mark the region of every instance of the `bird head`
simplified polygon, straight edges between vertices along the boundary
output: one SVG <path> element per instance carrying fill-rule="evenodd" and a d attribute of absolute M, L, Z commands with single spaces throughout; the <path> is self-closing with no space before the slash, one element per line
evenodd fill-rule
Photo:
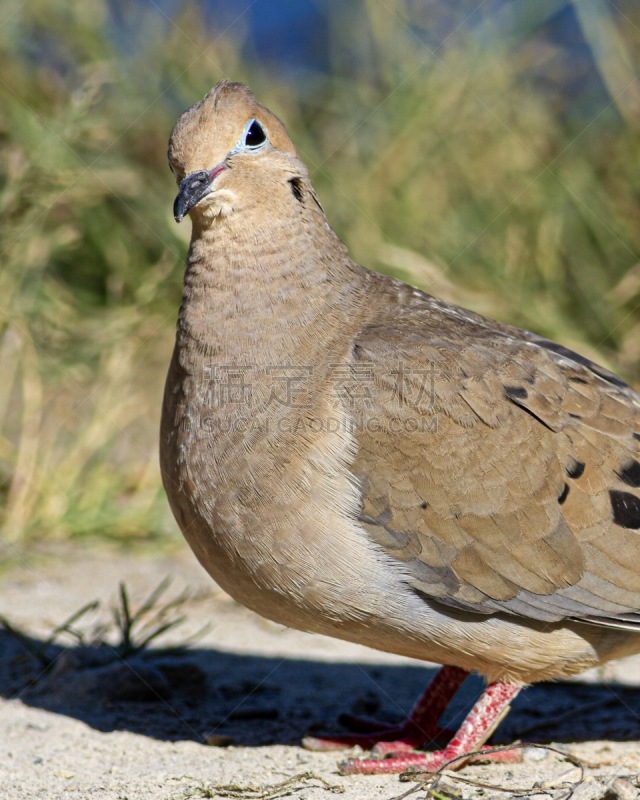
<path fill-rule="evenodd" d="M 266 108 L 258 103 L 249 89 L 244 84 L 221 81 L 199 102 L 187 109 L 179 118 L 170 137 L 168 155 L 170 168 L 176 177 L 179 189 L 174 205 L 174 217 L 178 223 L 189 212 L 203 222 L 253 207 L 266 208 L 269 204 L 294 202 L 299 198 L 300 182 L 307 179 L 307 174 L 281 121 Z"/>

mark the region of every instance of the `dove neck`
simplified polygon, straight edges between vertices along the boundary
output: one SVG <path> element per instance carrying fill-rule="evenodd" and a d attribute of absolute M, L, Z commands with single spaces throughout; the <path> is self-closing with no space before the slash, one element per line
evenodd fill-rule
<path fill-rule="evenodd" d="M 215 355 L 238 363 L 249 358 L 259 362 L 305 363 L 318 351 L 341 358 L 343 353 L 333 352 L 345 344 L 345 330 L 360 328 L 359 318 L 366 308 L 365 293 L 367 273 L 348 259 L 346 249 L 322 217 L 323 225 L 298 225 L 296 230 L 275 227 L 274 222 L 252 227 L 236 227 L 224 220 L 194 234 L 187 261 L 182 304 L 178 326 L 178 344 L 189 345 L 205 355 Z"/>

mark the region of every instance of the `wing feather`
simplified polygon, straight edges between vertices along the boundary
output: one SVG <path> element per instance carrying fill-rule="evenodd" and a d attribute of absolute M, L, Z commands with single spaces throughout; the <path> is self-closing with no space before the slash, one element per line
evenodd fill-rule
<path fill-rule="evenodd" d="M 417 293 L 402 292 L 397 313 L 362 330 L 354 349 L 354 362 L 374 378 L 376 391 L 354 408 L 354 417 L 368 422 L 358 427 L 358 453 L 353 469 L 362 482 L 362 522 L 373 539 L 392 557 L 404 563 L 410 586 L 422 597 L 449 607 L 484 614 L 503 613 L 549 621 L 571 618 L 604 625 L 640 628 L 640 436 L 640 402 L 638 396 L 612 373 L 577 354 L 527 332 L 495 323 Z"/>

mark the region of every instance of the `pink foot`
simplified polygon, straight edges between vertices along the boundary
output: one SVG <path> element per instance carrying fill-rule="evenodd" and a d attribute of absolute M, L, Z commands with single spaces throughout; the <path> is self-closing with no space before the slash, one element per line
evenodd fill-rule
<path fill-rule="evenodd" d="M 352 759 L 345 760 L 338 765 L 340 774 L 394 774 L 404 772 L 408 770 L 419 772 L 434 772 L 440 769 L 451 760 L 458 758 L 450 766 L 451 770 L 456 770 L 469 763 L 484 763 L 488 761 L 500 763 L 513 763 L 520 762 L 522 758 L 521 752 L 514 750 L 503 750 L 491 752 L 491 748 L 482 747 L 481 751 L 487 750 L 487 753 L 479 752 L 466 758 L 456 754 L 448 748 L 438 751 L 427 753 L 410 752 L 393 754 L 384 758 Z"/>
<path fill-rule="evenodd" d="M 354 722 L 361 732 L 324 737 L 304 737 L 303 746 L 309 750 L 324 751 L 343 749 L 359 746 L 365 749 L 372 749 L 379 755 L 390 753 L 410 751 L 426 743 L 430 744 L 440 739 L 448 732 L 438 726 L 438 720 L 461 685 L 468 676 L 467 672 L 458 668 L 445 666 L 436 675 L 416 704 L 405 721 L 399 725 L 375 727 L 375 721 L 355 718 Z"/>
<path fill-rule="evenodd" d="M 386 744 L 376 748 L 378 753 L 383 752 L 390 753 L 386 758 L 350 759 L 339 764 L 340 774 L 374 774 L 403 772 L 410 768 L 416 771 L 433 772 L 440 769 L 453 759 L 452 769 L 458 769 L 470 760 L 478 761 L 491 760 L 506 762 L 519 760 L 520 754 L 507 751 L 480 753 L 470 756 L 466 755 L 479 751 L 508 711 L 511 702 L 519 692 L 520 686 L 508 683 L 498 682 L 489 685 L 470 712 L 449 744 L 442 750 L 430 753 L 406 752 L 407 748 L 401 748 L 400 751 L 390 752 Z"/>

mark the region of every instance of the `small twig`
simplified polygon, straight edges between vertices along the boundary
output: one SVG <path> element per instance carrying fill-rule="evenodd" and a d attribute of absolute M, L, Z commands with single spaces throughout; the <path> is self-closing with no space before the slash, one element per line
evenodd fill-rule
<path fill-rule="evenodd" d="M 139 619 L 147 613 L 156 606 L 156 603 L 169 587 L 171 583 L 171 578 L 167 576 L 161 580 L 161 581 L 155 589 L 151 591 L 151 592 L 147 598 L 142 604 L 136 615 Z M 186 599 L 188 596 L 188 592 L 184 592 L 178 597 Z M 165 607 L 167 608 L 171 607 L 171 602 Z M 174 606 L 177 601 L 173 601 Z M 182 603 L 184 600 L 180 600 Z"/>
<path fill-rule="evenodd" d="M 182 654 L 188 647 L 196 642 L 200 639 L 212 628 L 212 624 L 208 622 L 193 633 L 183 639 L 180 643 L 156 648 L 152 651 L 147 651 L 154 657 L 163 654 L 171 654 L 175 655 Z"/>
<path fill-rule="evenodd" d="M 83 617 L 88 613 L 97 609 L 100 605 L 100 601 L 95 600 L 86 604 L 68 618 L 62 623 L 55 627 L 51 634 L 43 644 L 44 648 L 53 644 L 61 633 L 66 633 L 73 636 L 77 640 L 79 644 L 84 644 L 84 635 L 82 631 L 75 630 L 72 625 Z"/>
<path fill-rule="evenodd" d="M 126 586 L 121 583 L 119 587 L 120 605 L 113 609 L 114 620 L 120 632 L 121 640 L 117 647 L 119 654 L 126 658 L 148 648 L 151 643 L 161 635 L 183 623 L 187 617 L 183 615 L 174 619 L 167 619 L 170 613 L 190 599 L 190 594 L 186 590 L 157 609 L 158 601 L 168 588 L 171 582 L 170 578 L 166 577 L 160 583 L 149 595 L 135 612 L 132 611 Z M 180 645 L 168 649 L 174 651 L 183 648 L 207 630 L 209 626 L 205 626 Z M 143 621 L 150 614 L 150 618 Z"/>
<path fill-rule="evenodd" d="M 400 780 L 417 780 L 421 784 L 392 799 L 401 800 L 422 789 L 427 789 L 430 797 L 434 797 L 445 770 L 450 770 L 451 765 L 461 760 L 477 756 L 485 756 L 491 753 L 514 749 L 522 749 L 526 747 L 533 747 L 546 750 L 560 755 L 581 771 L 577 782 L 569 784 L 564 782 L 557 786 L 509 787 L 488 783 L 452 772 L 448 772 L 446 778 L 476 787 L 493 791 L 506 792 L 523 795 L 542 794 L 550 795 L 554 792 L 560 790 L 567 790 L 566 794 L 561 795 L 555 800 L 568 800 L 585 779 L 585 766 L 581 760 L 567 752 L 547 745 L 515 743 L 515 744 L 470 752 L 454 757 L 434 771 L 429 773 L 413 772 L 405 772 L 400 776 Z"/>
<path fill-rule="evenodd" d="M 5 616 L 0 616 L 0 624 L 21 643 L 21 645 L 45 667 L 49 668 L 54 661 L 47 654 L 47 649 L 54 644 L 61 634 L 66 633 L 74 637 L 79 644 L 84 644 L 84 636 L 82 632 L 74 629 L 72 625 L 88 613 L 97 609 L 100 604 L 98 600 L 88 603 L 68 617 L 65 621 L 55 627 L 47 639 L 36 646 L 30 638 L 12 625 Z"/>
<path fill-rule="evenodd" d="M 180 625 L 187 620 L 187 616 L 184 615 L 173 620 L 163 624 L 154 629 L 136 643 L 136 650 L 144 649 L 153 640 L 169 630 Z"/>
<path fill-rule="evenodd" d="M 131 638 L 131 632 L 134 622 L 131 615 L 127 592 L 125 584 L 121 582 L 119 586 L 120 608 L 114 608 L 114 616 L 121 633 L 122 640 L 118 648 L 122 654 L 128 653 L 133 650 Z"/>
<path fill-rule="evenodd" d="M 187 618 L 186 613 L 171 619 L 170 614 L 192 597 L 187 589 L 160 607 L 156 607 L 159 600 L 169 587 L 171 580 L 167 577 L 149 594 L 137 611 L 133 611 L 125 583 L 119 583 L 119 602 L 111 609 L 112 621 L 98 622 L 92 626 L 76 627 L 77 622 L 84 621 L 85 616 L 100 607 L 100 601 L 96 600 L 87 603 L 54 628 L 49 636 L 41 642 L 36 642 L 16 627 L 0 614 L 0 625 L 21 644 L 23 648 L 47 670 L 52 666 L 54 660 L 47 652 L 49 648 L 56 644 L 61 635 L 66 634 L 74 639 L 77 645 L 94 647 L 109 646 L 114 652 L 114 657 L 127 658 L 143 651 L 150 656 L 181 651 L 204 635 L 212 627 L 208 623 L 176 645 L 151 651 L 148 646 L 162 635 L 184 623 Z M 114 624 L 120 639 L 114 646 L 108 643 L 107 638 Z M 142 618 L 151 614 L 149 618 L 142 623 Z"/>
<path fill-rule="evenodd" d="M 258 786 L 252 785 L 241 786 L 236 784 L 216 785 L 208 787 L 201 783 L 193 792 L 189 792 L 185 797 L 195 797 L 197 792 L 203 798 L 215 798 L 216 796 L 234 798 L 241 800 L 249 799 L 254 800 L 269 800 L 281 796 L 285 796 L 298 789 L 305 787 L 300 785 L 310 780 L 314 780 L 320 782 L 323 788 L 333 793 L 341 793 L 345 791 L 344 787 L 328 783 L 325 779 L 311 772 L 305 772 L 293 776 L 279 783 L 275 784 Z"/>

